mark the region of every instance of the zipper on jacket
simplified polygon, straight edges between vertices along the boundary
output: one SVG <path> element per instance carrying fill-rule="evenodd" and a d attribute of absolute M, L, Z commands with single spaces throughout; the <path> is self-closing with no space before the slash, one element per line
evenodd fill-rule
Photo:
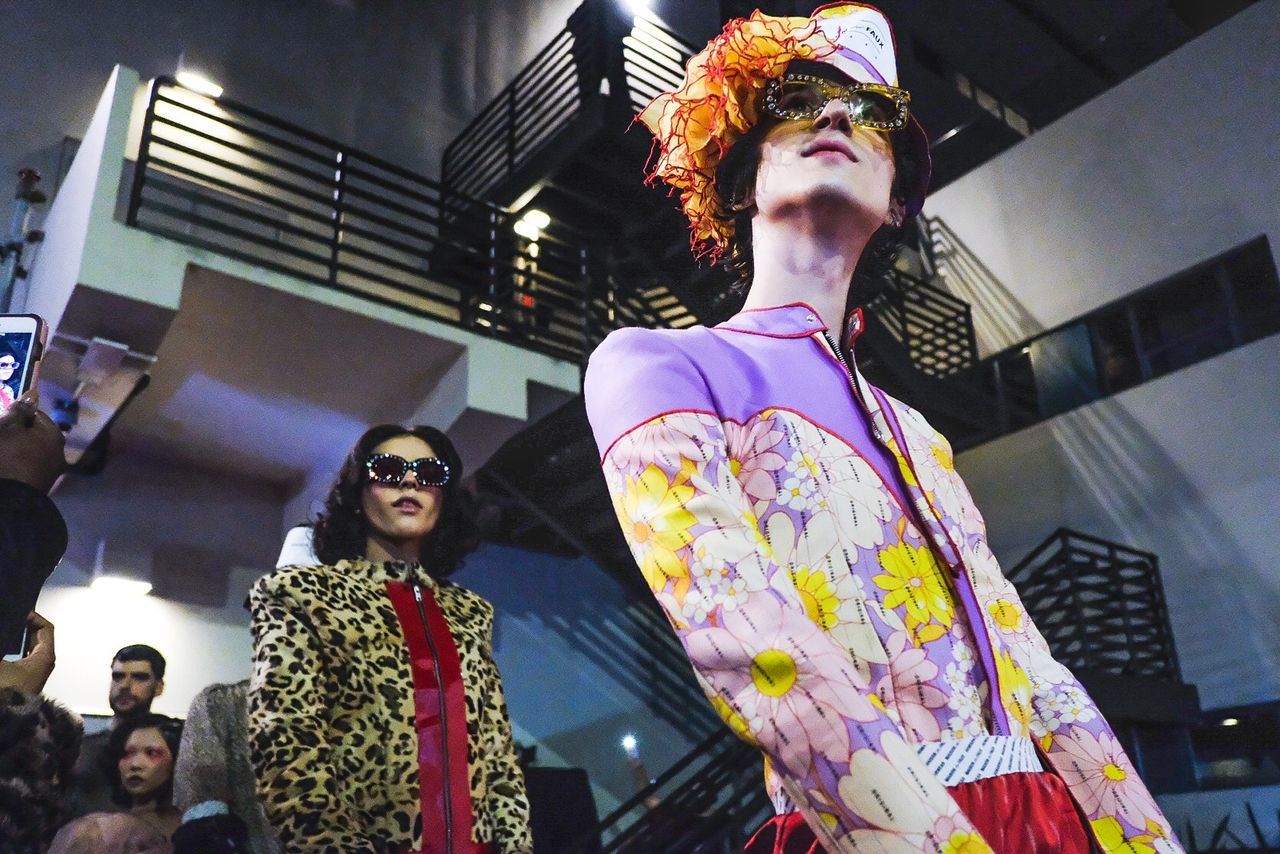
<path fill-rule="evenodd" d="M 863 397 L 851 367 L 840 349 L 827 330 L 823 330 L 821 334 L 836 359 L 843 369 L 856 399 L 861 406 L 864 412 L 870 413 L 870 409 Z M 878 441 L 881 438 L 873 423 L 872 428 Z"/>
<path fill-rule="evenodd" d="M 453 852 L 453 821 L 451 797 L 449 744 L 446 696 L 439 659 L 439 651 L 430 630 L 420 586 L 412 582 L 416 605 L 427 641 L 432 654 L 432 663 L 438 691 L 439 709 L 441 720 L 443 768 L 443 788 L 445 815 L 445 827 L 446 847 L 449 852 Z"/>

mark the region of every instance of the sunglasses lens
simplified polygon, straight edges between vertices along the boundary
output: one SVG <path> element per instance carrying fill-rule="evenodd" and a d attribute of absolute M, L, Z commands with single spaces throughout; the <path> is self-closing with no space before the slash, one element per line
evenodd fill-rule
<path fill-rule="evenodd" d="M 776 103 L 780 111 L 791 114 L 817 116 L 828 101 L 827 89 L 818 83 L 809 81 L 790 80 L 782 83 L 777 94 Z"/>
<path fill-rule="evenodd" d="M 397 483 L 402 480 L 407 470 L 406 462 L 398 457 L 386 456 L 378 456 L 370 459 L 367 466 L 370 478 L 378 483 Z"/>
<path fill-rule="evenodd" d="M 437 459 L 424 459 L 416 462 L 415 470 L 420 484 L 431 486 L 443 486 L 449 481 L 449 469 L 443 462 Z"/>
<path fill-rule="evenodd" d="M 868 122 L 889 123 L 895 119 L 899 111 L 897 105 L 888 97 L 882 94 L 868 91 L 858 92 L 853 98 L 851 105 L 851 118 L 853 122 L 858 123 Z"/>

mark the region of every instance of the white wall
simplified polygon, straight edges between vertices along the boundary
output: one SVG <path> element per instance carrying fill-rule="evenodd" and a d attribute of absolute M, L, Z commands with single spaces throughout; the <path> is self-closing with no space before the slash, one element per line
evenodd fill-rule
<path fill-rule="evenodd" d="M 946 222 L 1004 286 L 948 283 L 973 304 L 988 350 L 1014 343 L 1029 327 L 1059 324 L 1265 233 L 1280 246 L 1280 170 L 1275 164 L 1280 96 L 1280 3 L 1259 3 L 929 198 L 928 211 Z M 1008 567 L 1062 524 L 1159 554 L 1184 676 L 1200 686 L 1206 708 L 1280 698 L 1280 531 L 1274 522 L 1280 501 L 1280 337 L 1273 336 L 965 453 L 957 461 L 990 525 L 995 550 Z"/>
<path fill-rule="evenodd" d="M 184 716 L 194 694 L 212 682 L 241 680 L 250 674 L 248 614 L 242 605 L 252 581 L 273 565 L 279 550 L 283 498 L 276 490 L 124 450 L 98 477 L 68 477 L 53 495 L 68 524 L 70 543 L 66 557 L 47 582 L 36 608 L 55 624 L 58 662 L 47 691 L 83 714 L 106 714 L 110 663 L 115 650 L 130 643 L 148 643 L 159 649 L 169 662 L 165 694 L 155 704 L 156 711 Z M 156 593 L 130 601 L 107 598 L 88 588 L 101 542 L 108 572 L 151 578 Z"/>
<path fill-rule="evenodd" d="M 1260 702 L 1280 698 L 1280 537 L 1275 516 L 1280 503 L 1280 386 L 1273 371 L 1280 362 L 1280 336 L 1273 336 L 960 454 L 956 462 L 987 521 L 995 552 L 1007 569 L 1062 525 L 1158 554 L 1184 680 L 1198 685 L 1205 708 Z"/>
<path fill-rule="evenodd" d="M 943 219 L 1007 288 L 1007 294 L 978 296 L 955 290 L 974 301 L 976 311 L 1010 311 L 1005 299 L 1048 328 L 1121 296 L 1153 283 L 1266 232 L 1274 249 L 1280 242 L 1280 170 L 1275 165 L 1280 124 L 1276 111 L 1280 96 L 1280 2 L 1258 3 L 1030 137 L 999 157 L 930 196 L 924 213 Z M 982 342 L 989 350 L 1017 342 L 990 339 Z"/>

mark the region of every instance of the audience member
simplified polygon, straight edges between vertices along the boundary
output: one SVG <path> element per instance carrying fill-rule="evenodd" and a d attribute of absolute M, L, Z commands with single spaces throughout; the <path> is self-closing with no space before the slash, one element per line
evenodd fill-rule
<path fill-rule="evenodd" d="M 0 638 L 19 637 L 24 620 L 31 634 L 26 655 L 17 661 L 0 662 L 0 851 L 40 850 L 50 839 L 59 822 L 59 805 L 81 741 L 82 725 L 78 716 L 41 695 L 55 662 L 53 626 L 37 614 L 23 614 L 65 551 L 68 536 L 63 518 L 47 494 L 65 467 L 62 433 L 52 421 L 37 409 L 35 396 L 28 393 L 0 415 L 0 564 L 6 601 L 18 604 L 18 611 L 0 627 Z"/>
<path fill-rule="evenodd" d="M 125 813 L 112 813 L 98 812 L 74 820 L 62 828 L 53 839 L 48 854 L 171 854 L 173 848 L 162 832 L 135 816 Z"/>
<path fill-rule="evenodd" d="M 255 790 L 255 779 L 249 751 L 247 680 L 233 684 L 215 684 L 204 689 L 191 704 L 185 723 L 181 746 L 175 768 L 174 805 L 185 814 L 211 802 L 224 804 L 228 812 L 242 820 L 248 831 L 247 851 L 257 854 L 275 854 L 282 849 L 271 830 Z"/>
<path fill-rule="evenodd" d="M 115 772 L 111 777 L 112 799 L 130 813 L 163 833 L 167 840 L 181 823 L 181 812 L 173 805 L 174 770 L 182 733 L 182 722 L 163 715 L 147 713 L 128 717 L 111 732 L 108 750 Z"/>
<path fill-rule="evenodd" d="M 85 736 L 74 774 L 68 815 L 76 817 L 93 812 L 113 810 L 110 781 L 114 773 L 114 765 L 107 755 L 109 742 L 113 733 L 124 720 L 149 713 L 153 700 L 163 692 L 166 660 L 155 648 L 142 644 L 135 644 L 120 649 L 112 659 L 109 705 L 114 715 L 109 729 Z"/>
<path fill-rule="evenodd" d="M 0 567 L 5 595 L 0 603 L 0 634 L 6 653 L 15 651 L 23 622 L 34 605 L 41 587 L 64 553 L 67 543 L 67 530 L 62 516 L 47 494 L 66 466 L 63 450 L 64 438 L 57 426 L 37 408 L 35 396 L 28 393 L 0 416 Z"/>

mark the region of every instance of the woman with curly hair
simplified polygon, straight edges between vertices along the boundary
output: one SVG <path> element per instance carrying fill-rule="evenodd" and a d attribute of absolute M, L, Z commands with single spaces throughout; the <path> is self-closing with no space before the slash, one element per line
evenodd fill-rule
<path fill-rule="evenodd" d="M 1177 851 L 1169 826 L 1084 688 L 1052 655 L 992 555 L 981 516 L 957 473 L 949 444 L 918 412 L 868 383 L 855 368 L 854 349 L 875 269 L 890 257 L 895 234 L 921 209 L 929 179 L 928 143 L 898 82 L 893 31 L 882 13 L 862 3 L 834 3 L 806 18 L 763 15 L 734 20 L 688 63 L 684 85 L 655 99 L 639 118 L 658 139 L 654 178 L 678 191 L 697 248 L 734 264 L 747 288 L 745 310 L 715 328 L 616 331 L 592 354 L 585 384 L 587 408 L 619 520 L 643 575 L 670 619 L 714 708 L 739 737 L 761 750 L 777 814 L 748 845 L 748 852 L 998 852 Z"/>
<path fill-rule="evenodd" d="M 282 567 L 258 580 L 250 594 L 255 665 L 249 693 L 250 742 L 259 795 L 267 816 L 288 851 L 399 852 L 530 852 L 529 809 L 492 648 L 493 608 L 486 600 L 446 580 L 476 542 L 461 486 L 462 463 L 450 440 L 434 427 L 385 425 L 367 430 L 350 452 L 314 526 L 314 546 L 319 565 Z"/>

